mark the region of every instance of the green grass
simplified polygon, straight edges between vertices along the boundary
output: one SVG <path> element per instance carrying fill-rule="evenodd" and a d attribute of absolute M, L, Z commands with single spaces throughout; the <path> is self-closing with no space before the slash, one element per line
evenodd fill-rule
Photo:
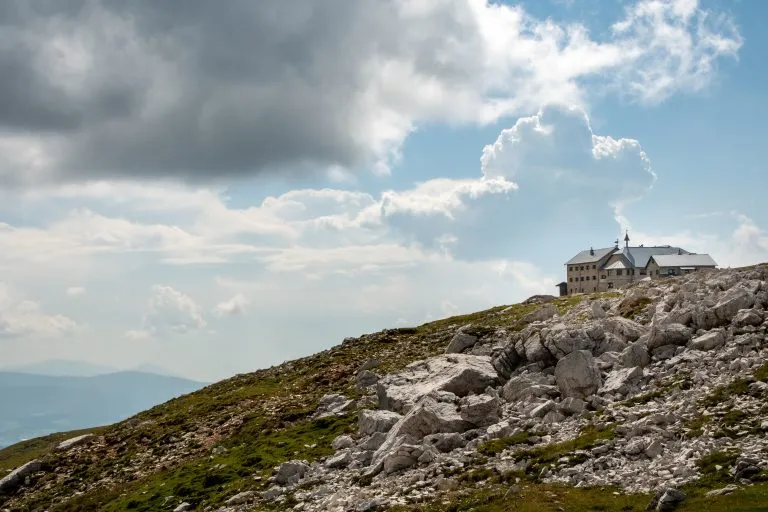
<path fill-rule="evenodd" d="M 575 453 L 582 450 L 588 450 L 595 446 L 599 440 L 609 440 L 615 438 L 615 425 L 611 425 L 603 429 L 599 429 L 592 425 L 587 425 L 578 436 L 573 439 L 557 443 L 553 443 L 543 446 L 521 451 L 514 455 L 516 460 L 528 460 L 530 464 L 526 472 L 531 475 L 536 475 L 546 466 L 557 462 L 561 457 L 568 456 L 574 457 L 571 462 L 575 464 L 581 461 L 582 457 Z"/>
<path fill-rule="evenodd" d="M 754 378 L 759 381 L 768 382 L 768 362 L 766 362 L 759 368 L 758 368 L 754 374 Z"/>
<path fill-rule="evenodd" d="M 332 453 L 331 442 L 336 436 L 353 431 L 356 415 L 352 414 L 345 418 L 329 418 L 300 422 L 291 427 L 272 430 L 268 429 L 260 430 L 258 423 L 248 425 L 245 429 L 222 445 L 229 448 L 226 452 L 212 458 L 192 461 L 175 468 L 158 472 L 147 478 L 115 488 L 89 493 L 52 507 L 50 511 L 71 512 L 86 510 L 98 510 L 106 512 L 129 510 L 148 512 L 164 509 L 164 504 L 171 499 L 177 504 L 183 500 L 200 507 L 220 505 L 226 498 L 246 490 L 262 490 L 273 467 L 287 460 L 296 459 L 312 461 Z M 253 475 L 263 476 L 262 483 L 254 481 Z"/>
<path fill-rule="evenodd" d="M 628 319 L 634 320 L 636 316 L 642 313 L 647 306 L 654 301 L 648 297 L 637 297 L 635 298 L 629 298 L 622 300 L 619 304 L 618 311 L 621 316 Z"/>
<path fill-rule="evenodd" d="M 39 458 L 53 450 L 60 442 L 81 435 L 90 433 L 97 434 L 104 430 L 104 426 L 99 428 L 85 429 L 61 433 L 56 433 L 18 443 L 0 450 L 0 474 L 5 471 L 13 469 L 36 458 Z"/>
<path fill-rule="evenodd" d="M 728 384 L 716 387 L 712 392 L 702 399 L 701 404 L 706 407 L 713 407 L 725 403 L 735 396 L 746 395 L 749 391 L 748 387 L 749 383 L 744 379 L 738 378 Z"/>
<path fill-rule="evenodd" d="M 709 416 L 700 415 L 688 420 L 683 423 L 683 427 L 685 430 L 685 434 L 684 434 L 687 439 L 691 439 L 702 435 L 704 431 L 704 427 L 711 422 L 712 418 L 713 417 Z"/>
<path fill-rule="evenodd" d="M 499 439 L 487 441 L 478 445 L 477 450 L 480 453 L 489 456 L 494 456 L 502 452 L 508 448 L 523 443 L 527 443 L 531 435 L 528 431 L 524 431 L 519 433 Z"/>
<path fill-rule="evenodd" d="M 510 491 L 510 484 L 489 484 L 484 481 L 481 488 L 464 489 L 447 496 L 439 497 L 429 503 L 407 506 L 390 507 L 390 512 L 506 512 L 510 511 L 521 512 L 586 512 L 607 511 L 628 512 L 644 510 L 650 499 L 650 495 L 640 494 L 625 494 L 614 488 L 576 488 L 562 485 L 544 484 L 525 481 L 520 484 L 519 492 Z"/>

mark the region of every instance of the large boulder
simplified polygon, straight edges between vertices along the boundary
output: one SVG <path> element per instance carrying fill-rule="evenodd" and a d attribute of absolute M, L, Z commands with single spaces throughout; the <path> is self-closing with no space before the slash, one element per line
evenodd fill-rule
<path fill-rule="evenodd" d="M 654 325 L 651 329 L 647 344 L 648 350 L 652 351 L 659 347 L 667 345 L 685 345 L 691 339 L 692 335 L 691 330 L 682 324 L 673 323 L 659 326 Z"/>
<path fill-rule="evenodd" d="M 541 306 L 532 312 L 526 315 L 522 318 L 522 322 L 529 323 L 540 321 L 545 321 L 553 317 L 558 314 L 558 309 L 554 304 L 546 303 Z"/>
<path fill-rule="evenodd" d="M 720 347 L 724 345 L 726 340 L 726 333 L 722 330 L 713 330 L 691 340 L 688 345 L 692 349 L 704 351 L 712 350 Z"/>
<path fill-rule="evenodd" d="M 647 327 L 631 320 L 620 316 L 614 316 L 603 319 L 603 328 L 605 332 L 614 334 L 629 342 L 633 342 L 637 340 L 648 331 Z"/>
<path fill-rule="evenodd" d="M 644 342 L 638 341 L 628 346 L 627 348 L 622 351 L 619 358 L 622 366 L 630 368 L 635 367 L 643 367 L 648 366 L 651 362 L 651 358 L 647 346 Z"/>
<path fill-rule="evenodd" d="M 601 389 L 599 390 L 600 394 L 617 394 L 624 395 L 636 389 L 637 385 L 643 376 L 643 371 L 641 367 L 637 366 L 632 368 L 624 368 L 612 371 L 608 375 Z"/>
<path fill-rule="evenodd" d="M 344 415 L 351 410 L 354 405 L 354 400 L 349 399 L 345 396 L 340 394 L 326 394 L 320 400 L 315 414 L 316 418 L 320 418 Z"/>
<path fill-rule="evenodd" d="M 729 322 L 735 317 L 739 310 L 750 308 L 754 305 L 755 301 L 754 291 L 748 290 L 746 286 L 735 286 L 727 291 L 712 309 L 717 319 L 724 323 Z"/>
<path fill-rule="evenodd" d="M 552 355 L 542 343 L 540 333 L 535 333 L 526 340 L 523 345 L 526 360 L 530 362 L 544 362 L 552 360 Z"/>
<path fill-rule="evenodd" d="M 585 398 L 595 393 L 600 387 L 602 383 L 601 373 L 595 359 L 589 351 L 583 350 L 577 350 L 567 355 L 558 361 L 555 371 L 555 376 L 558 387 L 563 397 Z"/>
<path fill-rule="evenodd" d="M 758 326 L 764 321 L 761 312 L 751 309 L 742 309 L 737 312 L 732 321 L 732 324 L 736 327 Z"/>
<path fill-rule="evenodd" d="M 541 374 L 530 374 L 526 373 L 515 377 L 509 380 L 502 389 L 502 395 L 505 400 L 509 402 L 515 402 L 528 399 L 532 397 L 556 396 L 559 392 L 556 386 L 549 385 L 545 377 Z"/>
<path fill-rule="evenodd" d="M 500 350 L 492 356 L 492 365 L 502 379 L 505 380 L 509 379 L 512 373 L 519 365 L 523 360 L 521 356 L 518 353 L 513 343 L 508 343 L 504 348 Z"/>
<path fill-rule="evenodd" d="M 359 415 L 358 426 L 360 436 L 367 436 L 378 432 L 387 433 L 396 423 L 402 419 L 401 415 L 392 411 L 382 410 L 362 410 Z"/>
<path fill-rule="evenodd" d="M 35 459 L 15 469 L 0 480 L 0 496 L 14 492 L 19 487 L 23 484 L 27 476 L 40 470 L 42 465 L 39 460 Z"/>
<path fill-rule="evenodd" d="M 457 332 L 454 336 L 445 350 L 445 354 L 454 353 L 460 353 L 469 348 L 475 345 L 478 339 L 476 336 L 462 332 Z"/>
<path fill-rule="evenodd" d="M 500 419 L 501 402 L 498 396 L 493 396 L 486 394 L 472 395 L 462 398 L 459 404 L 460 415 L 464 420 L 477 427 L 486 427 L 498 422 Z"/>
<path fill-rule="evenodd" d="M 596 347 L 596 342 L 587 333 L 585 329 L 577 328 L 569 328 L 562 324 L 551 329 L 543 344 L 548 352 L 558 360 L 573 352 L 583 350 L 591 351 Z"/>
<path fill-rule="evenodd" d="M 274 480 L 278 485 L 292 485 L 298 483 L 309 470 L 309 466 L 306 461 L 296 460 L 292 460 L 279 465 L 276 469 Z"/>
<path fill-rule="evenodd" d="M 380 408 L 405 413 L 422 398 L 435 391 L 446 391 L 459 396 L 465 396 L 471 393 L 481 393 L 489 386 L 497 386 L 499 379 L 498 374 L 491 362 L 491 357 L 459 354 L 444 355 L 413 363 L 400 372 L 383 377 L 377 384 L 377 392 Z"/>

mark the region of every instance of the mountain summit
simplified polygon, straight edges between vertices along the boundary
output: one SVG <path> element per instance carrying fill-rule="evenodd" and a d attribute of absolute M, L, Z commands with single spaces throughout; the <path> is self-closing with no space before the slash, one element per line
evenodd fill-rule
<path fill-rule="evenodd" d="M 525 302 L 409 328 L 389 330 L 346 340 L 340 345 L 310 357 L 233 378 L 170 401 L 113 426 L 34 440 L 0 451 L 0 469 L 12 470 L 0 483 L 0 507 L 11 510 L 196 511 L 233 512 L 263 510 L 340 511 L 593 511 L 671 510 L 764 511 L 768 500 L 768 265 L 740 269 L 703 271 L 679 277 L 640 282 L 612 292 L 563 297 L 537 296 Z"/>

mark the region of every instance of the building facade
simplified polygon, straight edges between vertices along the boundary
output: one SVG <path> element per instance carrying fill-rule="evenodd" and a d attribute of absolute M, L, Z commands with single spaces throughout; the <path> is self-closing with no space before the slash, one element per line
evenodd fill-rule
<path fill-rule="evenodd" d="M 558 285 L 560 289 L 560 295 L 571 295 L 581 293 L 590 293 L 607 291 L 627 285 L 639 280 L 681 275 L 703 269 L 716 268 L 716 262 L 707 254 L 695 254 L 678 247 L 666 246 L 630 246 L 628 233 L 624 238 L 625 244 L 623 249 L 619 248 L 618 239 L 613 248 L 593 249 L 582 251 L 565 263 L 566 267 L 566 280 Z"/>

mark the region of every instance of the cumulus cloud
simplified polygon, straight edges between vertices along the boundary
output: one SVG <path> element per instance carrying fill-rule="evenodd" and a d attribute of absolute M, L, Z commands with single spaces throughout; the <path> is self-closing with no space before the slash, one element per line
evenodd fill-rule
<path fill-rule="evenodd" d="M 386 173 L 408 134 L 423 123 L 484 123 L 537 108 L 543 102 L 586 104 L 591 91 L 615 90 L 633 100 L 656 103 L 680 90 L 698 90 L 708 85 L 719 60 L 736 56 L 743 42 L 735 25 L 727 16 L 700 8 L 696 0 L 643 0 L 629 6 L 605 40 L 598 40 L 578 23 L 560 25 L 530 16 L 523 8 L 479 0 L 418 1 L 394 0 L 317 1 L 232 0 L 224 10 L 219 4 L 196 0 L 173 6 L 148 0 L 129 2 L 56 2 L 12 0 L 0 6 L 4 38 L 0 59 L 0 183 L 18 185 L 121 177 L 203 179 L 267 172 L 299 172 L 326 167 L 337 177 L 365 165 Z"/>
<path fill-rule="evenodd" d="M 66 295 L 72 297 L 80 296 L 81 295 L 85 294 L 86 290 L 84 287 L 78 286 L 71 286 L 66 289 Z"/>
<path fill-rule="evenodd" d="M 4 283 L 0 283 L 0 338 L 55 338 L 71 334 L 77 331 L 79 326 L 75 321 L 65 315 L 50 315 L 43 311 L 39 303 L 19 296 Z"/>
<path fill-rule="evenodd" d="M 218 317 L 230 316 L 243 314 L 250 302 L 248 298 L 243 293 L 238 293 L 231 298 L 216 305 L 213 311 L 213 314 Z"/>
<path fill-rule="evenodd" d="M 139 340 L 157 336 L 167 336 L 173 334 L 185 334 L 203 329 L 208 325 L 203 316 L 201 307 L 189 296 L 169 286 L 163 285 L 154 285 L 151 290 L 152 294 L 148 302 L 147 312 L 144 316 L 141 329 L 126 331 L 126 337 L 135 340 Z"/>
<path fill-rule="evenodd" d="M 594 134 L 587 115 L 581 108 L 545 107 L 537 115 L 518 119 L 513 127 L 502 131 L 495 143 L 484 148 L 481 160 L 483 174 L 487 177 L 502 177 L 514 181 L 525 189 L 534 187 L 539 193 L 549 190 L 566 197 L 581 196 L 595 196 L 601 198 L 601 202 L 615 208 L 618 215 L 623 206 L 645 194 L 655 182 L 656 176 L 651 169 L 649 160 L 637 140 L 624 138 L 620 139 Z"/>

